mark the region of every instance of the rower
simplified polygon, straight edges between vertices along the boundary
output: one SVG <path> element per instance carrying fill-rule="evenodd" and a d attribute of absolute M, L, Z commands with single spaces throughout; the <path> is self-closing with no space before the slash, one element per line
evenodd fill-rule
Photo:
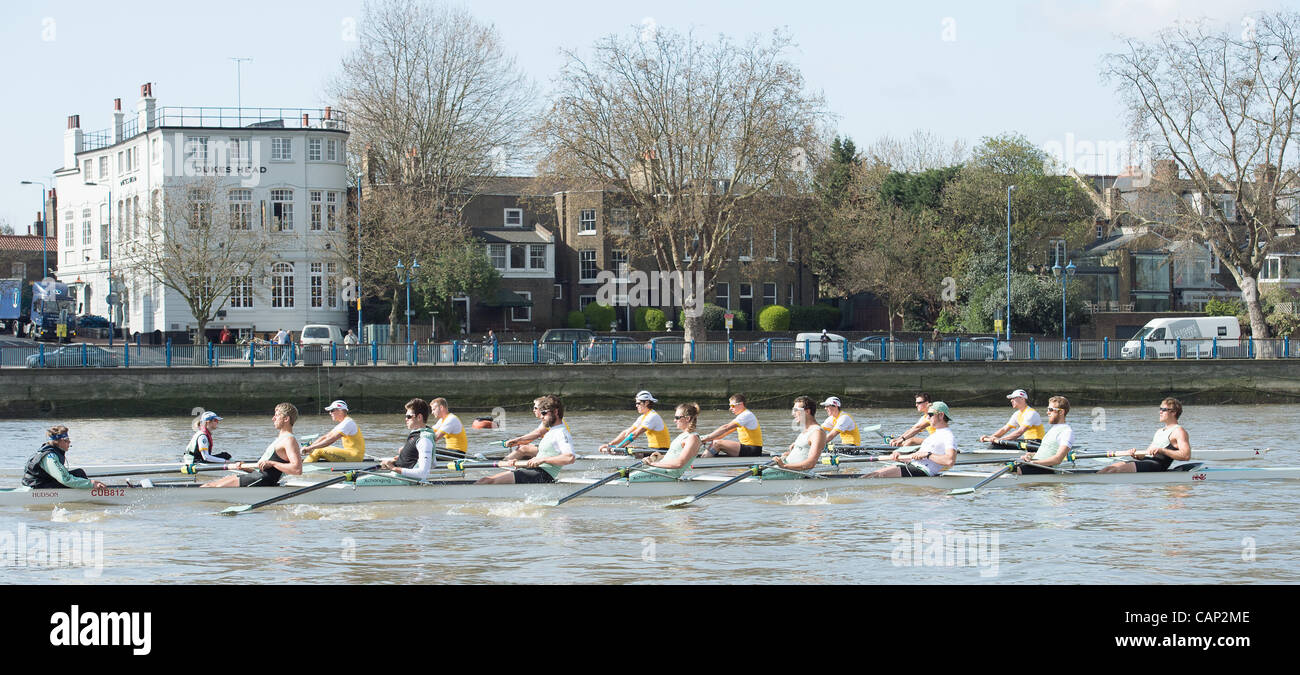
<path fill-rule="evenodd" d="M 733 394 L 729 399 L 729 408 L 736 417 L 700 440 L 707 444 L 712 442 L 711 446 L 706 445 L 705 456 L 709 457 L 718 455 L 746 457 L 763 455 L 762 447 L 763 443 L 761 429 L 754 413 L 746 408 L 746 397 L 742 394 Z M 738 435 L 738 440 L 718 440 L 735 430 Z"/>
<path fill-rule="evenodd" d="M 702 446 L 697 429 L 699 406 L 695 402 L 677 405 L 674 417 L 676 427 L 682 432 L 671 443 L 666 453 L 655 452 L 645 459 L 643 466 L 650 471 L 635 471 L 628 480 L 635 482 L 677 480 L 691 467 Z"/>
<path fill-rule="evenodd" d="M 842 411 L 841 402 L 838 397 L 830 396 L 820 405 L 826 408 L 827 417 L 820 427 L 826 432 L 826 444 L 833 443 L 838 436 L 840 443 L 855 446 L 861 445 L 860 431 L 854 419 Z"/>
<path fill-rule="evenodd" d="M 1134 448 L 1116 454 L 1132 456 L 1136 459 L 1138 455 L 1144 455 L 1143 459 L 1131 462 L 1121 462 L 1109 465 L 1101 469 L 1100 473 L 1139 472 L 1160 472 L 1168 470 L 1174 460 L 1187 461 L 1191 458 L 1190 438 L 1187 431 L 1178 423 L 1182 410 L 1181 402 L 1174 398 L 1166 398 L 1161 403 L 1159 410 L 1159 420 L 1164 426 L 1156 431 L 1150 444 L 1144 451 Z"/>
<path fill-rule="evenodd" d="M 1006 395 L 1015 411 L 1007 423 L 993 434 L 980 437 L 980 442 L 991 443 L 998 440 L 1004 440 L 1008 441 L 1022 438 L 1026 440 L 1041 440 L 1044 436 L 1044 427 L 1038 412 L 1028 405 L 1027 400 L 1028 396 L 1025 390 L 1018 389 Z"/>
<path fill-rule="evenodd" d="M 464 427 L 458 417 L 450 412 L 447 400 L 441 397 L 433 399 L 429 404 L 433 415 L 438 421 L 432 427 L 434 439 L 443 441 L 446 450 L 450 451 L 450 455 L 458 457 L 465 457 L 468 448 L 467 435 Z"/>
<path fill-rule="evenodd" d="M 807 472 L 816 466 L 827 441 L 827 434 L 824 428 L 817 423 L 815 418 L 816 408 L 813 398 L 803 396 L 795 398 L 791 413 L 795 422 L 802 430 L 786 452 L 773 460 L 780 468 L 770 468 L 763 470 L 762 479 L 792 479 L 805 477 L 791 471 Z"/>
<path fill-rule="evenodd" d="M 1048 399 L 1048 422 L 1052 425 L 1043 438 L 1037 452 L 1024 454 L 1020 461 L 1029 462 L 1040 466 L 1019 465 L 1017 469 L 1021 475 L 1056 473 L 1050 469 L 1045 468 L 1059 465 L 1065 460 L 1074 444 L 1074 434 L 1072 428 L 1065 422 L 1070 406 L 1068 399 L 1063 396 L 1055 396 Z"/>
<path fill-rule="evenodd" d="M 642 433 L 646 433 L 647 445 L 651 451 L 667 451 L 670 446 L 670 436 L 662 418 L 654 408 L 657 399 L 648 391 L 642 390 L 635 395 L 634 405 L 640 414 L 631 427 L 619 432 L 615 439 L 599 447 L 601 453 L 612 453 L 615 449 L 629 444 Z"/>
<path fill-rule="evenodd" d="M 232 475 L 205 483 L 200 487 L 266 487 L 278 485 L 284 474 L 301 475 L 303 462 L 301 448 L 293 432 L 293 426 L 300 414 L 295 406 L 287 402 L 276 405 L 272 419 L 272 423 L 279 435 L 268 445 L 266 450 L 255 466 L 246 466 L 244 462 L 237 462 L 233 468 L 247 473 L 241 475 Z"/>
<path fill-rule="evenodd" d="M 541 412 L 541 403 L 543 396 L 533 399 L 532 413 L 541 421 L 536 429 L 526 434 L 504 441 L 504 447 L 518 449 L 530 456 L 534 454 L 539 450 L 533 442 L 543 437 L 550 429 L 542 418 Z M 564 427 L 568 429 L 567 422 L 563 422 Z"/>
<path fill-rule="evenodd" d="M 514 469 L 480 479 L 478 484 L 543 483 L 553 483 L 562 466 L 573 463 L 576 459 L 572 437 L 568 429 L 563 423 L 563 405 L 558 396 L 546 395 L 539 398 L 539 412 L 548 430 L 537 445 L 537 450 L 530 454 L 521 447 L 517 448 L 496 464 Z"/>
<path fill-rule="evenodd" d="M 380 464 L 383 469 L 393 471 L 394 475 L 421 481 L 426 480 L 433 465 L 435 431 L 426 424 L 432 411 L 429 403 L 420 398 L 413 398 L 405 404 L 405 425 L 409 432 L 405 443 L 396 456 L 382 460 Z M 367 475 L 356 479 L 357 486 L 370 485 L 407 485 L 409 481 L 387 476 Z"/>
<path fill-rule="evenodd" d="M 55 489 L 62 488 L 85 489 L 103 489 L 106 485 L 100 481 L 88 478 L 84 470 L 80 469 L 69 470 L 66 466 L 66 455 L 70 447 L 70 440 L 68 426 L 55 426 L 47 429 L 47 438 L 39 450 L 26 461 L 22 482 L 23 486 L 35 489 Z"/>
<path fill-rule="evenodd" d="M 947 404 L 940 401 L 929 404 L 926 414 L 935 431 L 929 435 L 916 451 L 907 455 L 901 455 L 898 450 L 893 451 L 889 457 L 891 461 L 906 462 L 906 464 L 886 467 L 863 476 L 863 478 L 919 477 L 928 476 L 937 476 L 953 466 L 957 452 L 955 438 L 948 424 L 951 420 Z"/>
<path fill-rule="evenodd" d="M 935 428 L 930 425 L 930 419 L 926 412 L 933 400 L 930 394 L 923 392 L 914 395 L 914 404 L 921 415 L 919 420 L 911 427 L 899 436 L 889 439 L 889 444 L 895 447 L 921 445 L 924 439 L 919 436 L 923 430 L 928 434 L 934 434 Z"/>
<path fill-rule="evenodd" d="M 206 411 L 193 422 L 195 433 L 183 454 L 183 462 L 187 464 L 193 464 L 197 462 L 220 463 L 232 458 L 229 453 L 213 453 L 213 438 L 212 431 L 216 429 L 222 418 L 212 411 Z"/>
<path fill-rule="evenodd" d="M 363 461 L 365 457 L 365 442 L 357 424 L 348 414 L 349 407 L 344 400 L 335 400 L 325 409 L 336 424 L 334 428 L 321 437 L 315 439 L 307 446 L 302 449 L 306 462 L 356 462 Z M 341 447 L 330 445 L 342 439 Z"/>

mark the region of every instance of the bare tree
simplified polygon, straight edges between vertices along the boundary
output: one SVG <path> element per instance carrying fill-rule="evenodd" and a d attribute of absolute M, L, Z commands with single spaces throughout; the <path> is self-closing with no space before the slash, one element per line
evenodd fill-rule
<path fill-rule="evenodd" d="M 631 209 L 640 255 L 652 256 L 662 272 L 680 272 L 690 280 L 701 272 L 704 283 L 692 293 L 696 301 L 707 296 L 719 271 L 736 255 L 728 244 L 739 225 L 772 225 L 760 213 L 763 202 L 810 195 L 812 157 L 818 144 L 818 125 L 828 118 L 821 95 L 805 93 L 803 76 L 786 57 L 793 45 L 789 36 L 777 31 L 766 40 L 755 37 L 738 44 L 723 36 L 708 44 L 690 35 L 661 29 L 651 34 L 612 35 L 597 41 L 590 61 L 571 51 L 558 78 L 552 106 L 539 125 L 550 171 L 606 189 L 620 189 Z M 703 313 L 687 311 L 685 339 L 704 339 Z"/>
<path fill-rule="evenodd" d="M 274 244 L 268 228 L 258 221 L 250 209 L 233 206 L 226 193 L 230 186 L 210 177 L 169 186 L 161 192 L 161 201 L 150 205 L 141 223 L 121 223 L 114 245 L 125 272 L 139 279 L 151 279 L 182 296 L 198 326 L 196 345 L 205 344 L 205 326 L 235 298 L 252 298 L 255 288 L 259 288 L 275 257 Z"/>
<path fill-rule="evenodd" d="M 969 156 L 969 151 L 964 141 L 956 140 L 949 143 L 932 132 L 924 130 L 916 130 L 909 137 L 902 139 L 886 135 L 878 139 L 864 151 L 863 156 L 868 160 L 887 165 L 898 171 L 909 173 L 917 173 L 932 169 L 939 169 L 957 165 L 966 161 Z"/>
<path fill-rule="evenodd" d="M 1128 51 L 1107 56 L 1102 75 L 1118 85 L 1126 100 L 1136 134 L 1155 148 L 1153 154 L 1173 162 L 1185 179 L 1158 170 L 1150 189 L 1154 198 L 1122 215 L 1167 237 L 1203 243 L 1227 266 L 1240 288 L 1255 338 L 1271 336 L 1261 305 L 1257 279 L 1268 255 L 1287 248 L 1294 238 L 1285 235 L 1290 224 L 1284 208 L 1296 199 L 1298 188 L 1293 132 L 1300 103 L 1300 13 L 1275 13 L 1253 18 L 1240 36 L 1214 30 L 1204 23 L 1176 26 L 1161 32 L 1151 41 L 1129 40 Z"/>

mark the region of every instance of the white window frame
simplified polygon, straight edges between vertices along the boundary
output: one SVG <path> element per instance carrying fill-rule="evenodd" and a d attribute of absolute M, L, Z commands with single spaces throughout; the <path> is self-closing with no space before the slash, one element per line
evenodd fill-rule
<path fill-rule="evenodd" d="M 597 297 L 596 295 L 580 295 L 579 298 L 579 311 L 583 310 L 587 305 L 592 303 L 596 301 Z"/>
<path fill-rule="evenodd" d="M 325 263 L 326 287 L 326 295 L 327 305 L 329 309 L 337 309 L 338 305 L 338 286 L 337 263 L 331 262 Z"/>
<path fill-rule="evenodd" d="M 623 250 L 612 250 L 610 266 L 615 274 L 616 281 L 626 281 L 630 270 L 630 258 L 628 252 Z"/>
<path fill-rule="evenodd" d="M 512 322 L 531 322 L 532 305 L 521 307 L 512 307 L 511 318 Z M 533 294 L 529 291 L 523 291 L 517 290 L 513 291 L 518 295 L 525 297 L 531 302 Z M 525 312 L 524 318 L 520 318 L 519 312 Z"/>
<path fill-rule="evenodd" d="M 94 164 L 93 159 L 89 158 L 83 160 L 83 172 L 85 181 L 90 181 L 94 179 L 93 168 Z"/>
<path fill-rule="evenodd" d="M 523 209 L 519 208 L 505 208 L 503 211 L 503 221 L 504 227 L 523 227 Z M 514 218 L 515 222 L 512 222 L 512 217 Z"/>
<path fill-rule="evenodd" d="M 528 257 L 528 270 L 538 270 L 543 271 L 547 269 L 547 245 L 543 244 L 529 244 L 527 253 Z M 540 257 L 540 264 L 534 264 L 538 259 Z M 541 255 L 534 255 L 539 252 Z"/>
<path fill-rule="evenodd" d="M 338 162 L 338 141 L 335 139 L 327 139 L 325 144 L 326 154 L 326 161 L 333 162 Z"/>
<path fill-rule="evenodd" d="M 766 261 L 776 261 L 778 253 L 778 229 L 777 225 L 772 225 L 772 242 L 771 255 L 766 257 Z"/>
<path fill-rule="evenodd" d="M 597 282 L 597 277 L 599 270 L 597 259 L 597 251 L 594 249 L 579 249 L 579 275 L 580 283 L 585 284 L 593 284 Z"/>
<path fill-rule="evenodd" d="M 273 137 L 271 140 L 271 161 L 293 161 L 292 144 L 292 137 Z"/>
<path fill-rule="evenodd" d="M 281 262 L 273 265 L 271 273 L 271 286 L 272 308 L 283 309 L 294 309 L 294 264 L 285 262 Z"/>
<path fill-rule="evenodd" d="M 309 229 L 312 231 L 323 231 L 323 192 L 320 190 L 309 190 Z"/>
<path fill-rule="evenodd" d="M 337 231 L 338 227 L 337 208 L 338 210 L 339 194 L 337 191 L 330 191 L 326 193 L 326 229 L 329 231 Z"/>
<path fill-rule="evenodd" d="M 230 226 L 232 230 L 251 230 L 252 218 L 252 190 L 244 188 L 229 189 L 228 199 L 230 214 Z"/>
<path fill-rule="evenodd" d="M 309 268 L 309 307 L 315 309 L 323 308 L 324 302 L 324 280 L 323 263 L 317 262 L 311 262 Z"/>
<path fill-rule="evenodd" d="M 730 286 L 729 282 L 715 282 L 715 303 L 727 310 L 730 311 Z M 725 304 L 723 304 L 720 300 L 725 300 Z"/>
<path fill-rule="evenodd" d="M 776 282 L 763 282 L 763 294 L 764 306 L 777 305 L 779 300 L 778 293 L 778 286 Z M 771 295 L 768 295 L 767 288 L 770 284 L 772 291 Z"/>
<path fill-rule="evenodd" d="M 307 142 L 306 159 L 310 162 L 318 162 L 322 161 L 323 156 L 323 143 L 321 138 L 315 137 L 308 137 Z"/>
<path fill-rule="evenodd" d="M 1224 217 L 1227 222 L 1234 222 L 1237 220 L 1236 209 L 1236 201 L 1232 194 L 1219 194 L 1215 196 L 1219 210 L 1223 213 Z"/>
<path fill-rule="evenodd" d="M 186 136 L 184 142 L 184 160 L 186 165 L 195 166 L 208 166 L 209 155 L 208 150 L 209 137 L 205 136 Z"/>
<path fill-rule="evenodd" d="M 99 156 L 98 161 L 98 176 L 102 179 L 107 179 L 109 171 L 109 159 L 107 154 Z"/>
<path fill-rule="evenodd" d="M 508 263 L 508 249 L 506 244 L 502 243 L 489 243 L 487 246 L 487 254 L 490 263 L 497 271 L 506 271 Z M 500 264 L 496 263 L 499 257 Z"/>
<path fill-rule="evenodd" d="M 75 214 L 74 210 L 66 210 L 64 216 L 64 247 L 70 249 L 74 246 Z M 89 217 L 88 210 L 85 216 Z"/>
<path fill-rule="evenodd" d="M 553 300 L 563 300 L 563 285 L 559 283 L 554 283 L 553 286 L 554 287 Z"/>
<path fill-rule="evenodd" d="M 282 232 L 290 232 L 294 231 L 293 197 L 294 189 L 272 189 L 270 203 L 273 231 Z M 281 205 L 277 216 L 277 205 Z"/>
<path fill-rule="evenodd" d="M 611 233 L 625 235 L 630 234 L 630 213 L 629 209 L 621 207 L 617 207 L 610 210 L 610 226 L 609 228 Z"/>
<path fill-rule="evenodd" d="M 247 275 L 231 276 L 231 288 L 229 304 L 232 309 L 249 309 L 253 308 L 252 276 Z"/>
<path fill-rule="evenodd" d="M 596 209 L 580 209 L 579 216 L 578 235 L 593 235 L 597 233 L 596 224 Z M 587 217 L 590 213 L 590 218 Z"/>

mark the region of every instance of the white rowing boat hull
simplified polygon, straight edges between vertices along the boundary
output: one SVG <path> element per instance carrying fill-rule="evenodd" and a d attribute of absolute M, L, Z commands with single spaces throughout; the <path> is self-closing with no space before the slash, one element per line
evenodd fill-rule
<path fill-rule="evenodd" d="M 501 485 L 475 485 L 470 480 L 441 480 L 418 486 L 361 486 L 338 484 L 314 490 L 284 503 L 289 504 L 351 504 L 375 502 L 508 500 L 539 502 L 557 499 L 594 482 L 590 479 L 562 478 L 554 484 Z M 200 488 L 193 484 L 134 487 L 116 486 L 97 490 L 0 488 L 0 506 L 48 506 L 77 502 L 114 505 L 197 503 L 201 502 L 252 503 L 288 493 L 306 484 L 292 484 L 276 487 L 224 488 Z M 827 475 L 824 479 L 766 480 L 751 477 L 727 487 L 719 496 L 773 496 L 816 495 L 894 486 L 947 490 L 970 487 L 989 476 L 983 472 L 950 471 L 939 477 L 879 479 L 861 479 L 859 473 Z M 987 488 L 1050 484 L 1194 484 L 1227 481 L 1300 479 L 1300 467 L 1251 469 L 1211 468 L 1188 471 L 1106 474 L 1090 472 L 1020 476 L 1009 474 L 994 480 Z M 597 498 L 667 498 L 694 495 L 732 477 L 723 475 L 695 475 L 683 480 L 667 482 L 630 482 L 623 480 L 607 483 L 583 496 Z"/>

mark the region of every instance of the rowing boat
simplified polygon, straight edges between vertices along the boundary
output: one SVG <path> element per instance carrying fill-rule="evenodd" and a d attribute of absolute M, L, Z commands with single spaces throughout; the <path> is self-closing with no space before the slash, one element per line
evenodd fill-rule
<path fill-rule="evenodd" d="M 350 504 L 379 502 L 436 501 L 473 501 L 485 499 L 504 499 L 536 503 L 553 500 L 593 483 L 593 478 L 562 478 L 551 484 L 477 485 L 466 479 L 433 480 L 421 485 L 381 486 L 332 485 L 310 492 L 288 503 L 315 504 Z M 71 503 L 130 505 L 147 503 L 170 504 L 207 502 L 250 503 L 282 495 L 313 483 L 294 480 L 278 487 L 200 488 L 192 483 L 147 486 L 119 485 L 94 490 L 0 488 L 0 506 L 42 506 Z M 1197 463 L 1188 463 L 1189 470 L 1143 473 L 1100 473 L 1092 471 L 1019 476 L 1011 473 L 993 480 L 989 487 L 1055 484 L 1102 484 L 1125 485 L 1194 484 L 1234 481 L 1300 480 L 1300 467 L 1268 468 L 1203 468 Z M 735 483 L 722 494 L 737 496 L 778 496 L 813 495 L 887 487 L 900 487 L 950 490 L 973 486 L 988 477 L 989 473 L 952 470 L 936 477 L 860 479 L 861 473 L 829 474 L 817 479 L 767 480 L 755 476 Z M 602 498 L 660 498 L 689 496 L 734 477 L 722 474 L 689 474 L 679 481 L 635 482 L 620 480 L 603 485 L 584 496 Z"/>

